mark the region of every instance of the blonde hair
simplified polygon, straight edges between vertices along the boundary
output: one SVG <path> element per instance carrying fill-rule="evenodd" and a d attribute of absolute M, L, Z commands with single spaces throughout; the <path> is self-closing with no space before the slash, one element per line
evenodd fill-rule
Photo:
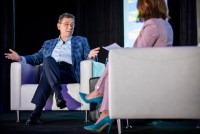
<path fill-rule="evenodd" d="M 138 13 L 139 11 L 138 17 L 138 21 L 141 21 L 139 22 L 145 21 L 152 18 L 161 18 L 165 20 L 170 18 L 168 14 L 168 8 L 166 3 L 165 0 L 138 0 L 137 5 Z"/>

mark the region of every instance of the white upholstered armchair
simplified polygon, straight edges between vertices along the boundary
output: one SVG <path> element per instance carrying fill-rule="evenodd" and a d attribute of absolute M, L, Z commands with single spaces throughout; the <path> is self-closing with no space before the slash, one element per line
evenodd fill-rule
<path fill-rule="evenodd" d="M 120 119 L 200 119 L 200 47 L 168 47 L 166 48 L 143 48 L 121 49 L 111 50 L 109 53 L 109 114 L 112 119 L 117 119 L 118 127 L 118 132 L 121 133 L 121 123 Z"/>
<path fill-rule="evenodd" d="M 19 112 L 25 110 L 33 110 L 36 106 L 30 102 L 35 92 L 38 85 L 37 82 L 40 74 L 39 71 L 39 65 L 37 66 L 31 66 L 33 65 L 17 62 L 13 62 L 12 64 L 11 62 L 10 79 L 10 96 L 11 102 L 10 106 L 11 110 L 16 110 L 17 112 L 17 122 L 19 122 Z M 97 62 L 90 60 L 86 60 L 81 62 L 80 83 L 70 84 L 62 84 L 62 92 L 65 93 L 69 92 L 68 93 L 75 101 L 69 103 L 76 103 L 76 101 L 80 102 L 82 105 L 78 108 L 74 110 L 82 110 L 86 111 L 86 118 L 85 118 L 87 121 L 87 110 L 91 110 L 88 108 L 90 108 L 88 104 L 84 103 L 79 96 L 79 92 L 89 93 L 89 79 L 92 77 L 96 77 L 101 75 L 105 67 L 105 65 L 99 62 Z M 61 109 L 57 108 L 55 98 L 53 94 L 48 98 L 48 99 L 46 104 L 44 108 L 44 110 L 68 110 L 67 108 Z"/>

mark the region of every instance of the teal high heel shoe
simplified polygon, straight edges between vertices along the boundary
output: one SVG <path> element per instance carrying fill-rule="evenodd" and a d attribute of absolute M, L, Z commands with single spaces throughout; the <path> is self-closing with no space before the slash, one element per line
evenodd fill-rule
<path fill-rule="evenodd" d="M 84 97 L 88 94 L 85 94 L 80 92 L 79 94 L 82 99 L 85 103 L 97 103 L 96 109 L 98 109 L 103 99 L 103 96 L 102 96 L 95 98 L 89 100 Z"/>
<path fill-rule="evenodd" d="M 93 125 L 85 126 L 84 129 L 94 132 L 98 132 L 99 133 L 103 131 L 107 126 L 109 126 L 107 132 L 108 133 L 109 133 L 113 122 L 113 120 L 108 117 L 110 116 L 106 116 L 106 117 L 97 123 Z"/>

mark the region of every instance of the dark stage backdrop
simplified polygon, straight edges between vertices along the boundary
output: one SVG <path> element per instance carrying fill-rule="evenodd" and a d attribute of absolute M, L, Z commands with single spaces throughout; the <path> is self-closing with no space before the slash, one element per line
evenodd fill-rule
<path fill-rule="evenodd" d="M 10 110 L 10 65 L 11 61 L 6 60 L 3 53 L 8 51 L 8 48 L 12 48 L 18 52 L 21 55 L 31 54 L 39 50 L 45 40 L 58 37 L 58 32 L 56 25 L 59 14 L 66 12 L 70 12 L 76 16 L 76 25 L 74 35 L 79 35 L 87 37 L 91 48 L 94 48 L 100 46 L 108 45 L 115 42 L 122 46 L 124 41 L 123 36 L 123 0 L 50 0 L 1 0 L 1 26 L 2 30 L 1 41 L 1 77 L 0 100 L 0 112 L 5 112 Z M 171 18 L 170 22 L 174 30 L 174 43 L 176 46 L 191 45 L 195 45 L 197 41 L 195 34 L 196 26 L 196 10 L 194 4 L 197 0 L 168 0 Z M 99 54 L 99 61 L 104 62 L 108 53 L 102 49 Z"/>
<path fill-rule="evenodd" d="M 174 32 L 174 46 L 197 46 L 198 43 L 197 38 L 197 21 L 196 4 L 196 0 L 168 0 L 169 12 L 171 17 L 170 22 L 172 25 Z"/>
<path fill-rule="evenodd" d="M 8 50 L 9 47 L 13 47 L 14 41 L 13 26 L 14 22 L 13 17 L 13 5 L 12 0 L 2 0 L 0 1 L 0 5 L 1 27 L 1 48 L 0 46 L 1 60 L 0 68 L 1 72 L 0 95 L 0 113 L 8 111 L 10 106 L 10 88 L 9 84 L 10 78 L 10 72 L 9 74 L 10 68 L 10 61 L 6 60 L 4 57 L 4 52 Z"/>

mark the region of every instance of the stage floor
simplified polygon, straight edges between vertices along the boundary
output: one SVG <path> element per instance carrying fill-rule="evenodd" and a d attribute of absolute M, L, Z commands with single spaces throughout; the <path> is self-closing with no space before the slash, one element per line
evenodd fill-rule
<path fill-rule="evenodd" d="M 81 133 L 84 134 L 88 134 L 93 133 L 83 129 L 83 126 L 92 124 L 94 122 L 87 122 L 89 123 L 84 122 L 84 112 L 74 111 L 44 111 L 42 114 L 41 118 L 43 122 L 43 124 L 39 125 L 27 126 L 26 127 L 25 122 L 28 118 L 31 112 L 32 111 L 25 111 L 21 112 L 20 117 L 20 122 L 16 122 L 16 113 L 17 112 L 13 111 L 12 112 L 4 113 L 0 114 L 0 133 L 3 134 L 14 134 L 18 133 L 23 134 L 27 133 L 31 134 L 35 133 L 39 134 L 40 133 L 45 134 L 43 133 L 54 134 L 59 134 L 63 133 L 68 134 L 77 134 Z M 123 128 L 123 133 L 128 134 L 132 133 L 137 134 L 142 134 L 146 133 L 151 134 L 200 134 L 200 129 L 196 128 L 197 124 L 198 124 L 198 120 L 136 120 L 132 119 L 128 121 L 132 128 L 126 129 L 126 120 L 122 120 Z M 111 134 L 117 134 L 117 125 L 115 120 L 111 129 Z"/>

